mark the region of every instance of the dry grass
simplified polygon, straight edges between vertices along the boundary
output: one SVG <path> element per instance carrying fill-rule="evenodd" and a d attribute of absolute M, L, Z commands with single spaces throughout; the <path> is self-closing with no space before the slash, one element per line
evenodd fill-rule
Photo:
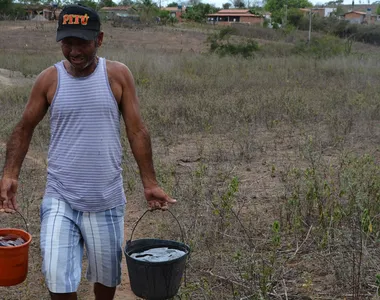
<path fill-rule="evenodd" d="M 173 209 L 183 225 L 186 242 L 193 248 L 187 274 L 187 285 L 180 289 L 181 299 L 375 299 L 380 283 L 375 280 L 379 273 L 379 210 L 380 180 L 378 143 L 379 139 L 379 62 L 372 49 L 354 44 L 355 54 L 320 60 L 283 53 L 281 43 L 262 43 L 262 52 L 255 59 L 221 58 L 204 53 L 206 36 L 201 29 L 160 29 L 160 37 L 152 45 L 148 40 L 158 33 L 151 29 L 138 33 L 105 26 L 106 40 L 100 54 L 127 64 L 134 74 L 141 102 L 142 113 L 153 137 L 154 155 L 158 178 L 165 189 L 180 201 Z M 38 206 L 44 187 L 45 170 L 36 162 L 27 160 L 22 173 L 20 200 L 27 215 L 35 238 L 28 281 L 20 287 L 0 290 L 3 299 L 45 299 L 47 295 L 39 269 L 40 263 L 38 244 L 39 219 Z M 0 52 L 0 68 L 18 70 L 29 76 L 35 75 L 44 68 L 61 58 L 58 46 L 53 43 L 53 28 L 36 30 L 29 28 L 18 30 L 16 36 L 30 39 L 30 34 L 47 35 L 46 46 L 33 42 L 28 51 L 13 51 L 18 45 L 4 47 Z M 5 88 L 0 95 L 0 142 L 6 139 L 22 110 L 30 87 Z M 175 223 L 158 213 L 141 222 L 136 237 L 149 235 L 177 239 L 180 235 Z M 125 185 L 130 203 L 136 199 L 142 202 L 141 187 L 131 153 L 125 150 Z M 46 118 L 36 131 L 32 142 L 31 155 L 45 158 L 48 142 L 48 125 Z M 17 224 L 18 220 L 8 216 L 0 224 Z M 87 286 L 81 285 L 82 299 L 89 299 Z M 0 29 L 0 41 L 11 33 Z M 142 203 L 138 212 L 144 212 Z M 0 151 L 1 162 L 5 153 Z"/>

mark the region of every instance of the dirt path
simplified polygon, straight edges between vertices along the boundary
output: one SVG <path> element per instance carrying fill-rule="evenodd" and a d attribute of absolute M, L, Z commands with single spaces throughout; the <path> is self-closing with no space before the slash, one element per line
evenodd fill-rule
<path fill-rule="evenodd" d="M 141 205 L 139 204 L 138 200 L 130 199 L 128 201 L 125 216 L 124 237 L 124 241 L 130 239 L 131 231 L 135 223 L 142 214 L 144 212 Z M 126 261 L 124 253 L 123 252 L 122 265 L 122 282 L 117 288 L 114 300 L 135 300 L 142 299 L 135 295 L 131 290 Z M 81 284 L 84 288 L 79 293 L 79 299 L 88 300 L 94 299 L 93 290 L 93 284 L 86 280 L 82 280 Z M 141 234 L 143 230 L 142 226 L 140 229 L 136 230 Z M 124 242 L 123 247 L 125 247 L 125 242 Z"/>
<path fill-rule="evenodd" d="M 123 253 L 122 274 L 122 283 L 118 286 L 114 300 L 132 300 L 141 299 L 134 295 L 131 289 L 130 284 L 125 256 Z M 131 230 L 134 224 L 139 217 L 142 213 L 141 210 L 135 201 L 131 199 L 127 204 L 125 219 L 124 238 L 125 241 L 130 238 Z"/>
<path fill-rule="evenodd" d="M 0 68 L 0 87 L 3 86 L 21 86 L 29 84 L 31 84 L 34 82 L 34 78 L 25 78 L 25 77 L 22 73 L 18 71 L 14 71 Z"/>
<path fill-rule="evenodd" d="M 36 153 L 32 153 L 34 152 L 31 150 L 29 150 L 25 158 L 26 159 L 34 163 L 40 167 L 45 168 L 46 168 L 47 164 L 46 160 L 43 159 L 38 157 Z M 2 142 L 0 142 L 0 149 L 6 149 L 6 143 Z"/>

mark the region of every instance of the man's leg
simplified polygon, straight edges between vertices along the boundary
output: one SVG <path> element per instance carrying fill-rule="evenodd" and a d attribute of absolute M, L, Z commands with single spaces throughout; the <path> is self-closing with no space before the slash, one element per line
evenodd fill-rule
<path fill-rule="evenodd" d="M 94 290 L 97 300 L 104 300 L 113 299 L 115 292 L 116 286 L 120 284 L 121 279 L 122 246 L 124 238 L 124 221 L 125 205 L 122 205 L 106 211 L 100 212 L 83 213 L 83 217 L 81 227 L 81 231 L 84 239 L 88 260 L 87 278 L 90 282 L 94 282 Z"/>
<path fill-rule="evenodd" d="M 77 300 L 77 294 L 75 293 L 64 293 L 58 294 L 50 292 L 51 299 L 54 300 Z"/>
<path fill-rule="evenodd" d="M 117 287 L 108 287 L 103 285 L 99 283 L 95 283 L 94 286 L 95 300 L 113 300 L 115 294 L 116 288 Z"/>
<path fill-rule="evenodd" d="M 76 292 L 80 282 L 83 251 L 83 240 L 78 225 L 81 219 L 82 213 L 72 210 L 70 206 L 65 202 L 52 198 L 45 198 L 42 203 L 41 208 L 41 239 L 40 241 L 43 260 L 42 271 L 45 277 L 46 283 L 51 295 L 51 299 L 64 300 L 77 300 Z"/>

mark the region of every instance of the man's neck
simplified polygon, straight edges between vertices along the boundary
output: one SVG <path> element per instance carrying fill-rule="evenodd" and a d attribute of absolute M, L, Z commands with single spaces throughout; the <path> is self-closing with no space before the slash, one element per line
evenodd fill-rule
<path fill-rule="evenodd" d="M 68 73 L 74 77 L 84 77 L 88 76 L 94 72 L 97 66 L 99 61 L 99 57 L 96 56 L 89 65 L 84 68 L 79 70 L 74 68 L 70 63 L 68 60 L 67 63 L 65 66 L 66 69 Z"/>

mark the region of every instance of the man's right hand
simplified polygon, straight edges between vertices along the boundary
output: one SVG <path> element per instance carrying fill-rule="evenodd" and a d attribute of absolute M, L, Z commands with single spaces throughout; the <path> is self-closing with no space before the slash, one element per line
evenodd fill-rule
<path fill-rule="evenodd" d="M 4 177 L 0 180 L 0 212 L 14 213 L 17 208 L 16 197 L 18 183 L 19 182 L 15 179 Z"/>

